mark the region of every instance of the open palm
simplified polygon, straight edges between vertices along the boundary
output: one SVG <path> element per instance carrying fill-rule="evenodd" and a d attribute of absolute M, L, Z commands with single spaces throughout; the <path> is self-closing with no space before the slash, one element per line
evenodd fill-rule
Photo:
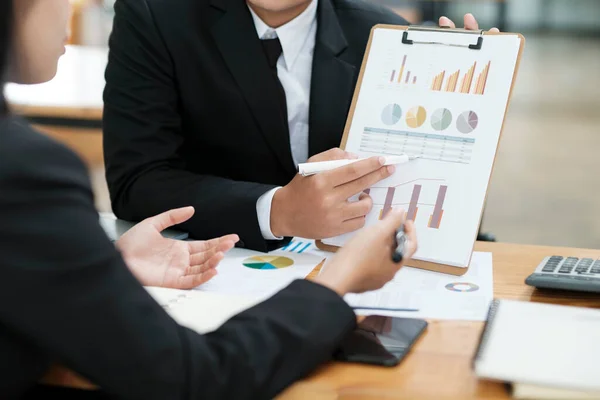
<path fill-rule="evenodd" d="M 229 235 L 207 241 L 184 241 L 169 239 L 162 236 L 161 231 L 186 221 L 194 214 L 193 206 L 169 211 L 154 217 L 149 218 L 136 225 L 122 236 L 116 244 L 121 252 L 126 263 L 132 272 L 144 286 L 156 286 L 183 289 L 191 289 L 208 281 L 217 274 L 216 267 L 223 258 L 225 252 L 231 249 L 239 239 L 237 235 Z"/>

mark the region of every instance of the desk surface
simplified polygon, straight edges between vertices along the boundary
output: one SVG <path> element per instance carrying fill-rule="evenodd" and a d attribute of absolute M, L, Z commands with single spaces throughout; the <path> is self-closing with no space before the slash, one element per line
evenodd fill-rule
<path fill-rule="evenodd" d="M 510 398 L 503 384 L 478 380 L 470 367 L 484 323 L 479 322 L 431 321 L 428 329 L 407 358 L 397 367 L 391 369 L 334 363 L 322 367 L 310 377 L 291 389 L 286 395 L 293 399 L 312 394 L 311 398 L 392 399 L 498 399 Z M 600 295 L 552 291 L 539 291 L 524 284 L 525 279 L 545 256 L 551 255 L 582 256 L 600 258 L 600 250 L 590 250 L 478 242 L 475 250 L 493 252 L 494 278 L 494 296 L 499 298 L 600 308 Z"/>
<path fill-rule="evenodd" d="M 508 394 L 503 384 L 478 380 L 472 372 L 471 363 L 483 326 L 481 322 L 431 321 L 426 333 L 417 343 L 410 354 L 398 367 L 390 368 L 334 363 L 323 366 L 306 379 L 290 388 L 280 396 L 286 400 L 307 399 L 316 400 L 333 399 L 508 399 Z M 525 279 L 545 256 L 557 255 L 600 258 L 600 250 L 592 250 L 493 243 L 476 243 L 476 251 L 493 252 L 494 272 L 494 293 L 496 298 L 510 299 L 600 308 L 600 295 L 570 292 L 538 291 L 524 284 Z M 70 372 L 58 369 L 51 372 L 45 381 L 69 386 L 86 387 L 86 382 L 77 380 Z"/>
<path fill-rule="evenodd" d="M 66 54 L 60 59 L 56 77 L 49 82 L 36 85 L 29 85 L 7 84 L 5 88 L 6 97 L 12 108 L 24 115 L 31 117 L 40 117 L 101 120 L 103 107 L 103 90 L 105 85 L 104 74 L 108 59 L 108 49 L 101 47 L 67 46 Z"/>

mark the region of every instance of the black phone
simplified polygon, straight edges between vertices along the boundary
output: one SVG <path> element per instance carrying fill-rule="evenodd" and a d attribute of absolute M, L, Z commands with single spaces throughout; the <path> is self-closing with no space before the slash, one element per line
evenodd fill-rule
<path fill-rule="evenodd" d="M 338 350 L 334 355 L 334 359 L 339 361 L 370 364 L 390 367 L 398 365 L 408 352 L 417 339 L 422 335 L 428 325 L 426 321 L 417 319 L 387 317 L 383 316 L 369 316 L 364 319 L 353 332 L 348 335 L 342 342 Z"/>

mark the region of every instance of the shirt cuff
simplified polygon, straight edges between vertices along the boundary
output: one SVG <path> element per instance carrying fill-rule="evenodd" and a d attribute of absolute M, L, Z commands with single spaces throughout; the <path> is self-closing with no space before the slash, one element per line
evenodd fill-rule
<path fill-rule="evenodd" d="M 259 225 L 260 229 L 262 235 L 265 240 L 282 240 L 284 237 L 277 237 L 272 233 L 270 224 L 271 208 L 272 202 L 274 195 L 281 187 L 276 187 L 267 192 L 260 197 L 257 202 L 256 207 L 258 218 Z"/>

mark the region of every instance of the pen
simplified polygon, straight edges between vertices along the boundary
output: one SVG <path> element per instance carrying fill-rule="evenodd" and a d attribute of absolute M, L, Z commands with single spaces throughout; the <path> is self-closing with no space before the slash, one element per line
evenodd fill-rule
<path fill-rule="evenodd" d="M 420 309 L 402 308 L 397 308 L 377 307 L 352 307 L 353 310 L 366 310 L 383 311 L 404 312 L 418 312 L 419 310 Z"/>
<path fill-rule="evenodd" d="M 405 234 L 404 229 L 404 225 L 403 223 L 396 233 L 395 239 L 396 247 L 392 255 L 393 262 L 398 263 L 402 262 L 404 255 L 406 243 L 407 240 Z"/>
<path fill-rule="evenodd" d="M 327 161 L 320 162 L 306 163 L 299 164 L 298 167 L 299 175 L 308 176 L 328 171 L 354 163 L 366 159 L 364 158 L 360 158 L 358 159 L 351 159 Z M 392 156 L 385 157 L 386 161 L 384 165 L 391 165 L 402 164 L 416 159 L 419 157 L 404 155 Z"/>

